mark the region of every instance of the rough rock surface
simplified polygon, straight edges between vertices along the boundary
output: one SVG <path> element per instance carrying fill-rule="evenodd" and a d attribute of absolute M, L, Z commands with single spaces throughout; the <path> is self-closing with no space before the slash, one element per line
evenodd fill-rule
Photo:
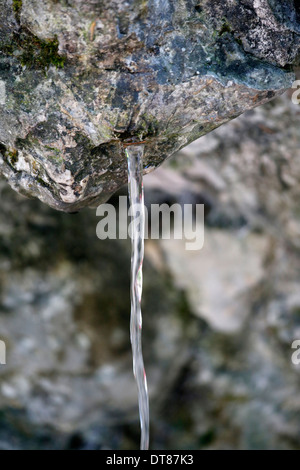
<path fill-rule="evenodd" d="M 122 146 L 127 141 L 146 140 L 144 170 L 149 171 L 182 147 L 245 111 L 269 100 L 289 87 L 294 77 L 290 67 L 299 61 L 299 7 L 295 0 L 223 0 L 130 0 L 126 1 L 64 0 L 0 0 L 0 170 L 13 188 L 25 195 L 38 198 L 56 209 L 70 211 L 104 201 L 126 181 L 126 161 Z"/>
<path fill-rule="evenodd" d="M 300 225 L 300 142 L 299 125 L 300 109 L 285 95 L 231 122 L 196 142 L 151 174 L 145 177 L 147 202 L 205 202 L 207 215 L 204 250 L 190 256 L 177 241 L 146 241 L 143 343 L 151 397 L 151 447 L 157 449 L 300 449 L 300 365 L 292 365 L 292 341 L 300 338 L 300 247 L 299 243 Z M 75 215 L 59 213 L 36 201 L 26 201 L 12 191 L 3 180 L 1 187 L 0 238 L 0 338 L 6 341 L 8 351 L 7 366 L 0 366 L 0 448 L 137 449 L 139 441 L 138 411 L 129 340 L 129 281 L 130 245 L 128 241 L 99 241 L 95 234 L 97 219 L 93 210 L 86 209 Z"/>

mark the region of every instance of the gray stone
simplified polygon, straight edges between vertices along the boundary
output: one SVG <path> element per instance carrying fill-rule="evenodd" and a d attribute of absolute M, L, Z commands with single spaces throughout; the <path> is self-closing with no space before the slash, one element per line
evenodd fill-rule
<path fill-rule="evenodd" d="M 293 0 L 249 0 L 241 2 L 206 0 L 153 1 L 131 0 L 126 1 L 106 0 L 101 2 L 74 0 L 68 1 L 0 0 L 0 81 L 1 85 L 0 108 L 0 170 L 13 188 L 26 196 L 36 197 L 56 209 L 72 212 L 86 206 L 103 202 L 126 181 L 126 162 L 123 147 L 127 142 L 146 141 L 144 167 L 148 171 L 158 166 L 163 160 L 189 143 L 249 109 L 268 101 L 291 85 L 293 78 L 291 66 L 299 62 L 299 9 Z"/>
<path fill-rule="evenodd" d="M 300 421 L 300 366 L 292 363 L 292 342 L 300 338 L 299 247 L 300 163 L 299 107 L 291 103 L 290 95 L 286 95 L 247 113 L 194 143 L 144 179 L 147 202 L 205 202 L 207 215 L 204 249 L 191 255 L 171 240 L 148 240 L 145 244 L 146 253 L 143 306 L 143 346 L 150 393 L 151 415 L 151 449 L 299 449 Z M 133 376 L 129 332 L 129 281 L 130 241 L 98 240 L 95 233 L 97 221 L 94 210 L 85 209 L 76 215 L 63 214 L 35 201 L 24 200 L 1 181 L 0 239 L 0 338 L 7 343 L 7 366 L 0 366 L 0 448 L 5 449 L 122 449 L 137 449 L 140 437 L 136 389 Z M 172 184 L 174 173 L 178 176 L 180 192 Z"/>

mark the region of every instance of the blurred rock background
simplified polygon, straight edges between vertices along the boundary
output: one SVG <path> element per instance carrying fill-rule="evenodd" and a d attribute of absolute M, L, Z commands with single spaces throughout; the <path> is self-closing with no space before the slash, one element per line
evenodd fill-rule
<path fill-rule="evenodd" d="M 300 107 L 291 102 L 291 92 L 242 116 L 190 145 L 152 174 L 145 176 L 146 203 L 204 203 L 206 216 L 205 243 L 202 251 L 185 251 L 185 240 L 146 240 L 143 309 L 144 321 L 143 346 L 151 399 L 151 449 L 300 449 L 300 367 L 292 364 L 292 342 L 300 337 L 300 138 L 299 127 Z M 139 444 L 139 428 L 136 386 L 133 378 L 129 334 L 129 284 L 130 240 L 98 240 L 96 236 L 97 217 L 94 210 L 88 209 L 73 215 L 56 212 L 39 202 L 21 198 L 1 181 L 0 242 L 0 338 L 7 343 L 7 366 L 0 366 L 0 449 L 137 449 Z M 117 205 L 117 194 L 111 201 Z"/>

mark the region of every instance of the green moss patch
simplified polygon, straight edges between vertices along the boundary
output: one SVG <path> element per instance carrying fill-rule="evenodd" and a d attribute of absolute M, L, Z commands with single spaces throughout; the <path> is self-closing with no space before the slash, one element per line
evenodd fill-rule
<path fill-rule="evenodd" d="M 26 32 L 22 32 L 18 43 L 21 53 L 20 58 L 22 65 L 25 65 L 30 68 L 48 68 L 51 64 L 59 68 L 63 67 L 65 63 L 65 57 L 61 56 L 58 52 L 59 43 L 57 38 L 46 40 L 42 40 L 33 35 L 32 33 L 27 30 Z"/>
<path fill-rule="evenodd" d="M 11 42 L 7 44 L 0 44 L 0 52 L 7 55 L 13 56 L 21 62 L 22 66 L 26 66 L 30 69 L 48 69 L 51 65 L 61 69 L 65 65 L 66 58 L 60 55 L 58 51 L 59 43 L 57 37 L 50 39 L 41 39 L 32 34 L 27 28 L 21 28 L 21 30 L 13 35 Z"/>
<path fill-rule="evenodd" d="M 20 22 L 20 18 L 22 7 L 22 0 L 13 0 L 13 8 L 15 15 L 17 21 Z"/>

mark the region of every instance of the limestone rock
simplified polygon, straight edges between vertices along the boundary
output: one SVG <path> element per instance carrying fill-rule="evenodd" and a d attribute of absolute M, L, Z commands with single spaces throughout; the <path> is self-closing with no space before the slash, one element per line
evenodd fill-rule
<path fill-rule="evenodd" d="M 146 240 L 143 307 L 143 344 L 151 401 L 151 448 L 156 449 L 299 449 L 300 421 L 300 364 L 292 364 L 292 341 L 300 339 L 299 246 L 300 160 L 299 108 L 285 95 L 240 117 L 194 143 L 144 180 L 147 202 L 205 202 L 207 215 L 204 250 L 190 256 L 171 240 Z M 93 210 L 85 209 L 76 215 L 63 214 L 33 200 L 24 200 L 1 180 L 0 243 L 0 338 L 7 343 L 7 366 L 0 366 L 0 449 L 137 449 L 140 437 L 136 388 L 133 376 L 129 332 L 129 284 L 130 240 L 98 240 L 95 233 L 98 220 Z M 180 175 L 180 193 L 172 185 L 174 172 Z M 187 273 L 190 282 L 183 284 L 183 276 Z M 170 178 L 165 177 L 171 167 Z"/>
<path fill-rule="evenodd" d="M 124 142 L 146 140 L 144 166 L 146 172 L 156 167 L 166 158 L 192 141 L 249 109 L 266 102 L 290 86 L 293 80 L 291 66 L 299 61 L 299 6 L 291 0 L 249 0 L 241 2 L 206 0 L 163 0 L 106 0 L 99 2 L 92 0 L 58 0 L 0 0 L 0 170 L 14 189 L 28 197 L 36 197 L 54 208 L 70 212 L 105 201 L 119 187 L 126 182 L 126 161 L 123 150 Z"/>

